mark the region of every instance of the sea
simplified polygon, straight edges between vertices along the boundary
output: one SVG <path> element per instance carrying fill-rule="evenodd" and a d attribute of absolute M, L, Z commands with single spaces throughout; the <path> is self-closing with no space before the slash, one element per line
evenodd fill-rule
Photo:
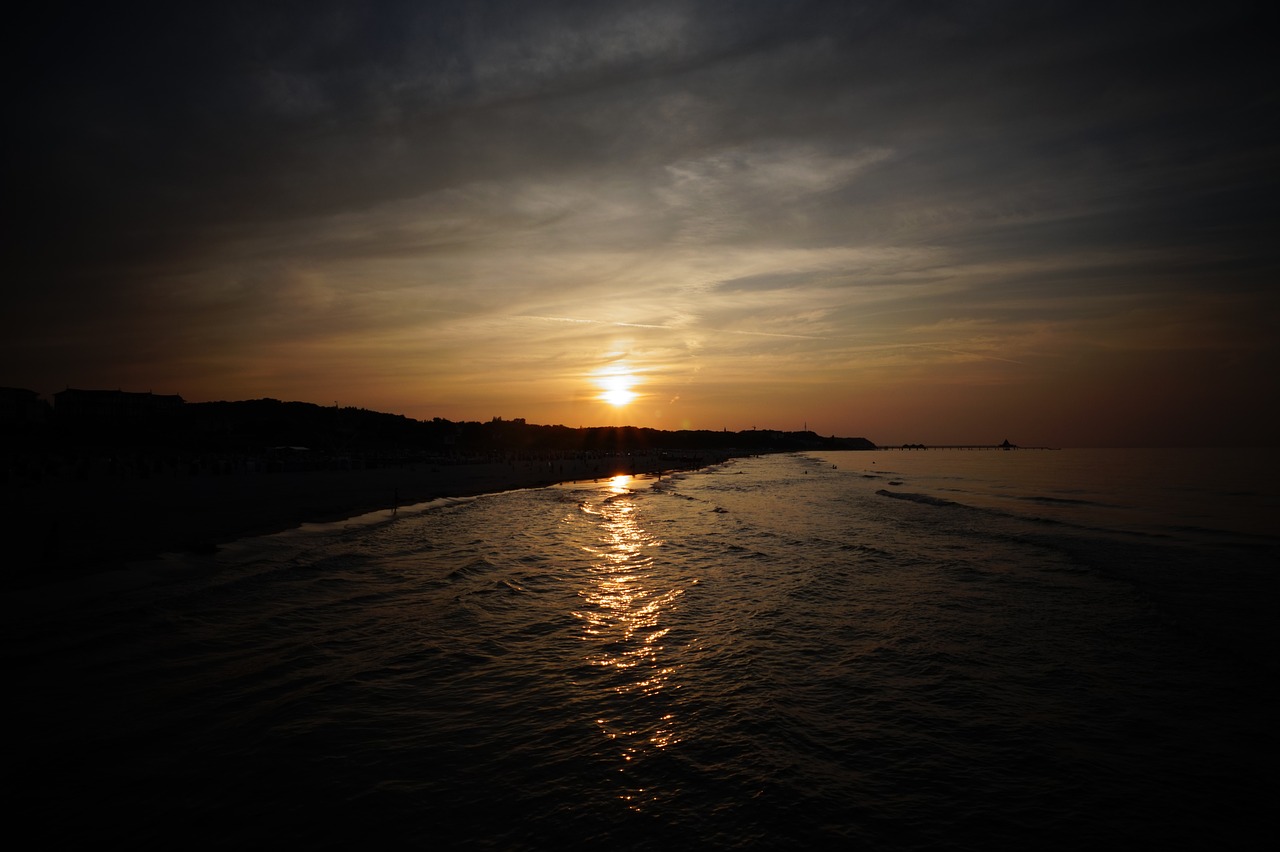
<path fill-rule="evenodd" d="M 1280 456 L 1275 450 L 1032 450 L 787 453 L 738 458 L 691 472 L 585 481 L 412 506 L 234 543 L 213 554 L 179 555 L 5 596 L 6 802 L 11 834 L 43 847 L 469 849 L 473 850 L 878 849 L 1249 849 L 1274 831 Z"/>

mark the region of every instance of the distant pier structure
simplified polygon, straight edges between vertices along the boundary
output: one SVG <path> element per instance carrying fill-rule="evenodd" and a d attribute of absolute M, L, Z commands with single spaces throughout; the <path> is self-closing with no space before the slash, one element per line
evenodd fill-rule
<path fill-rule="evenodd" d="M 908 443 L 897 447 L 887 447 L 883 449 L 900 450 L 1004 450 L 1029 449 L 1044 450 L 1053 448 L 1047 447 L 1021 447 L 1005 439 L 1002 443 L 990 445 L 960 445 L 912 444 Z"/>

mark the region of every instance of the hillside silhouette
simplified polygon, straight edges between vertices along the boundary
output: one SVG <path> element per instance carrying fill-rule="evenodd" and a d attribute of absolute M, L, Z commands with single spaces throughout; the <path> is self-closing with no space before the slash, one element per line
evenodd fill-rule
<path fill-rule="evenodd" d="M 56 401 L 45 417 L 6 421 L 2 426 L 9 439 L 7 475 L 34 466 L 66 475 L 68 465 L 87 475 L 104 465 L 146 469 L 237 464 L 251 458 L 258 469 L 377 468 L 425 461 L 574 456 L 611 456 L 659 452 L 741 454 L 805 450 L 853 450 L 876 449 L 867 438 L 824 437 L 810 431 L 746 430 L 742 431 L 666 430 L 628 426 L 572 427 L 530 424 L 523 419 L 477 421 L 423 420 L 361 408 L 328 406 L 271 399 L 186 403 L 179 397 L 104 391 L 67 391 L 55 395 Z"/>

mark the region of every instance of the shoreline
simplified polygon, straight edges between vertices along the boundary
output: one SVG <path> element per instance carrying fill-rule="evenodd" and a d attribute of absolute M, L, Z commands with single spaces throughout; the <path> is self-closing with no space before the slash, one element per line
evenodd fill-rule
<path fill-rule="evenodd" d="M 467 497 L 631 474 L 636 475 L 701 468 L 733 458 L 738 454 L 712 453 L 687 458 L 656 453 L 588 459 L 526 459 L 448 464 L 421 463 L 390 468 L 160 477 L 145 479 L 51 480 L 3 487 L 6 567 L 0 574 L 0 588 L 13 590 L 34 588 L 153 559 L 165 553 L 207 553 L 236 540 L 287 531 L 309 523 L 331 523 L 383 510 L 391 511 L 442 498 Z"/>

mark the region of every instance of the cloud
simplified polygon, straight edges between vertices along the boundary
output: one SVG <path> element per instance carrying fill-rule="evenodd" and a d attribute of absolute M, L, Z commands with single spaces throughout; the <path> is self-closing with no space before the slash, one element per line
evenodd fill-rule
<path fill-rule="evenodd" d="M 1068 364 L 1094 368 L 1103 350 L 1179 362 L 1193 353 L 1275 387 L 1257 365 L 1272 353 L 1276 165 L 1263 32 L 1243 6 L 1164 10 L 1156 19 L 1131 9 L 1089 4 L 696 3 L 308 3 L 304 15 L 276 5 L 182 7 L 131 14 L 103 7 L 37 17 L 8 57 L 15 93 L 7 170 L 4 309 L 12 327 L 0 350 L 17 383 L 54 388 L 88 375 L 113 387 L 163 371 L 218 394 L 331 395 L 325 383 L 379 389 L 376 403 L 395 410 L 395 386 L 414 398 L 482 400 L 486 386 L 518 397 L 572 399 L 572 378 L 610 353 L 623 352 L 658 385 L 669 374 L 669 407 L 705 398 L 759 400 L 749 382 L 847 388 L 934 376 L 993 386 Z"/>

